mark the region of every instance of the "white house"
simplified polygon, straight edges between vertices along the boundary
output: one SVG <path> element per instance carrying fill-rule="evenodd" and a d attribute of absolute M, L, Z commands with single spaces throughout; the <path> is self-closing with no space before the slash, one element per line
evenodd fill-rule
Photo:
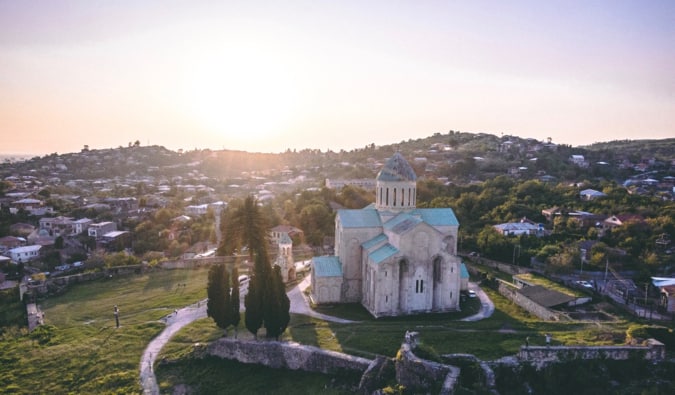
<path fill-rule="evenodd" d="M 516 222 L 512 223 L 505 223 L 492 226 L 499 233 L 505 236 L 535 235 L 540 235 L 543 233 L 543 229 L 541 226 L 533 224 L 526 222 Z"/>
<path fill-rule="evenodd" d="M 29 246 L 25 246 L 14 248 L 9 250 L 8 253 L 11 259 L 15 262 L 26 262 L 34 260 L 39 257 L 39 252 L 42 246 L 40 245 L 31 245 Z"/>
<path fill-rule="evenodd" d="M 426 312 L 454 311 L 459 309 L 461 280 L 460 259 L 456 254 L 458 228 L 459 224 L 451 208 L 416 209 L 416 173 L 400 153 L 396 153 L 387 162 L 376 177 L 376 202 L 362 209 L 339 209 L 335 221 L 335 255 L 312 258 L 312 299 L 317 303 L 347 303 L 360 302 L 374 317 L 405 315 Z"/>

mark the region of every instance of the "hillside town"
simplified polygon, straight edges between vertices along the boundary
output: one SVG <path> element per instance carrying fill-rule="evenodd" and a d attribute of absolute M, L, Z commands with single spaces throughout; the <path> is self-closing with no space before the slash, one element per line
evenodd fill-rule
<path fill-rule="evenodd" d="M 160 147 L 135 144 L 108 150 L 91 150 L 85 146 L 80 153 L 44 156 L 17 162 L 8 161 L 0 166 L 0 288 L 20 288 L 30 331 L 47 323 L 39 303 L 66 293 L 73 284 L 162 269 L 215 267 L 222 263 L 234 265 L 243 299 L 258 275 L 257 251 L 230 228 L 245 202 L 253 202 L 266 219 L 266 241 L 272 266 L 289 289 L 302 285 L 308 304 L 320 309 L 357 303 L 373 318 L 466 312 L 478 300 L 476 319 L 489 318 L 491 291 L 543 322 L 590 322 L 615 325 L 618 313 L 656 325 L 671 325 L 675 317 L 675 261 L 673 252 L 675 177 L 675 160 L 662 158 L 664 146 L 675 152 L 675 141 L 662 142 L 652 157 L 641 157 L 628 146 L 623 154 L 609 149 L 575 148 L 509 136 L 498 136 L 453 132 L 387 147 L 368 146 L 350 152 L 290 151 L 278 155 L 220 151 L 173 152 Z M 558 360 L 560 352 L 574 353 L 581 359 L 593 359 L 586 346 L 571 345 L 554 352 L 529 346 L 529 338 L 517 358 L 521 361 Z M 654 361 L 662 361 L 671 345 L 631 340 Z M 210 308 L 200 302 L 188 321 L 182 308 L 162 319 L 186 325 Z M 601 350 L 624 360 L 623 345 Z M 156 387 L 151 370 L 141 369 L 142 378 Z M 143 355 L 150 367 L 161 348 Z M 417 332 L 403 343 L 415 349 Z M 616 333 L 603 333 L 614 342 L 621 341 Z M 115 304 L 115 321 L 119 328 L 119 313 Z"/>

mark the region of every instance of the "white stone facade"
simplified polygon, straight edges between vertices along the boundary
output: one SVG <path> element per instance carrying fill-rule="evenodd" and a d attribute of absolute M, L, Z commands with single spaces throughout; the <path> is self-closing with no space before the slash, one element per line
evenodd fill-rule
<path fill-rule="evenodd" d="M 461 278 L 461 260 L 456 256 L 457 246 L 458 222 L 451 208 L 416 209 L 416 177 L 413 170 L 398 152 L 385 165 L 377 176 L 376 203 L 360 210 L 339 210 L 336 218 L 335 241 L 335 256 L 314 258 L 312 276 L 312 298 L 317 303 L 336 303 L 336 288 L 340 288 L 339 303 L 360 303 L 374 316 L 392 316 L 431 312 L 455 311 L 459 309 Z"/>

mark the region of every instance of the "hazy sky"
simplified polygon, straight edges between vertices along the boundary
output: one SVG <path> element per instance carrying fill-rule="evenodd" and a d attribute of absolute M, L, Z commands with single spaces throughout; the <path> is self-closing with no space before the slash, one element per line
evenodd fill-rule
<path fill-rule="evenodd" d="M 93 148 L 112 148 L 139 140 L 142 145 L 157 144 L 172 149 L 204 148 L 280 152 L 288 148 L 353 149 L 372 143 L 382 145 L 454 130 L 516 135 L 575 145 L 609 140 L 675 137 L 675 0 L 540 1 L 366 1 L 180 1 L 104 0 L 62 1 L 0 0 L 0 153 L 48 154 L 78 151 L 86 144 Z"/>

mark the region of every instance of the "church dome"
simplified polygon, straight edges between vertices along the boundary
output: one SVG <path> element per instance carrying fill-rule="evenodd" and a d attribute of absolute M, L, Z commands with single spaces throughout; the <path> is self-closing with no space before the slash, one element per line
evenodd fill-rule
<path fill-rule="evenodd" d="M 416 181 L 416 175 L 413 169 L 405 159 L 399 152 L 396 152 L 386 163 L 377 176 L 376 181 Z"/>

